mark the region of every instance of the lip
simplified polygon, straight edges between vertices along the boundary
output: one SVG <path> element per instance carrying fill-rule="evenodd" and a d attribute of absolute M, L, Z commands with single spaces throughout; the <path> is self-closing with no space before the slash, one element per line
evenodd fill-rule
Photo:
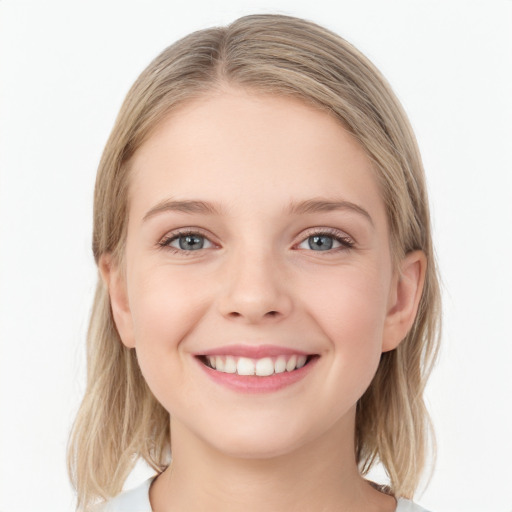
<path fill-rule="evenodd" d="M 289 356 L 294 355 L 304 355 L 308 356 L 313 354 L 292 348 L 273 345 L 242 345 L 229 345 L 218 347 L 195 354 L 196 356 L 219 356 L 228 355 L 238 357 L 245 357 L 253 359 L 260 359 L 266 357 L 277 357 L 281 355 Z"/>
<path fill-rule="evenodd" d="M 251 347 L 239 345 L 221 347 L 203 352 L 195 357 L 196 362 L 205 374 L 215 383 L 238 393 L 255 394 L 276 392 L 293 385 L 306 377 L 315 366 L 319 358 L 318 354 L 309 354 L 305 352 L 287 348 L 274 346 L 267 346 Z M 276 357 L 280 355 L 295 355 L 308 355 L 308 361 L 306 365 L 290 372 L 279 373 L 264 377 L 253 375 L 239 375 L 235 373 L 227 373 L 215 370 L 202 362 L 202 356 L 229 355 L 239 357 L 248 357 L 254 359 L 259 359 L 265 357 Z"/>

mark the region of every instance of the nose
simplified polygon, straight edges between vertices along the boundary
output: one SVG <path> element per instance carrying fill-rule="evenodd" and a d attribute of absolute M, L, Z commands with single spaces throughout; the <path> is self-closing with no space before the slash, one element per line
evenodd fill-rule
<path fill-rule="evenodd" d="M 226 318 L 250 324 L 255 324 L 263 322 L 276 322 L 288 316 L 292 310 L 292 300 L 289 287 L 289 281 L 281 263 L 271 254 L 247 254 L 248 251 L 241 251 L 237 254 L 233 254 L 226 263 L 224 277 L 220 293 L 218 297 L 219 312 Z"/>

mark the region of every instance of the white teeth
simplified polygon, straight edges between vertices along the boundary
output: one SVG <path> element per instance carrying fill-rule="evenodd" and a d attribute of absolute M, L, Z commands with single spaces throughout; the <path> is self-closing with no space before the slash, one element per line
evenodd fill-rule
<path fill-rule="evenodd" d="M 305 365 L 307 358 L 307 356 L 298 356 L 297 361 L 297 366 L 296 364 L 297 369 L 301 368 Z"/>
<path fill-rule="evenodd" d="M 227 356 L 226 358 L 224 370 L 227 373 L 236 373 L 237 371 L 237 363 L 235 358 L 231 356 Z"/>
<path fill-rule="evenodd" d="M 259 359 L 256 364 L 256 375 L 261 376 L 268 376 L 273 374 L 274 372 L 274 364 L 271 358 L 269 357 L 267 358 Z"/>
<path fill-rule="evenodd" d="M 267 357 L 255 360 L 244 357 L 238 357 L 229 356 L 207 356 L 206 359 L 210 367 L 224 373 L 236 374 L 246 376 L 252 376 L 254 375 L 263 377 L 286 372 L 290 372 L 302 368 L 306 363 L 308 357 L 304 355 L 278 356 L 277 358 Z"/>
<path fill-rule="evenodd" d="M 280 356 L 276 359 L 275 364 L 275 373 L 282 373 L 286 371 L 286 360 L 284 356 Z"/>
<path fill-rule="evenodd" d="M 293 371 L 296 367 L 297 362 L 297 358 L 294 354 L 288 361 L 286 365 L 286 370 L 289 372 Z"/>
<path fill-rule="evenodd" d="M 220 357 L 216 357 L 216 364 L 215 366 L 216 370 L 223 372 L 225 372 L 225 364 L 224 360 Z"/>
<path fill-rule="evenodd" d="M 254 362 L 250 359 L 242 357 L 240 357 L 237 363 L 237 373 L 240 375 L 254 375 L 255 373 L 255 366 Z"/>

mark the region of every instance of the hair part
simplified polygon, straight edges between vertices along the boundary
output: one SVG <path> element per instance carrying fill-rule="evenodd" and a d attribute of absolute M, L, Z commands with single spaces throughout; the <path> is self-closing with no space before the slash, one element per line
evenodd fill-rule
<path fill-rule="evenodd" d="M 229 84 L 262 93 L 291 96 L 329 112 L 357 139 L 371 161 L 387 211 L 394 264 L 410 251 L 422 250 L 427 257 L 428 265 L 418 312 L 412 329 L 397 349 L 383 354 L 374 380 L 357 405 L 355 451 L 363 475 L 379 460 L 389 475 L 391 493 L 411 498 L 417 486 L 427 458 L 430 422 L 423 398 L 423 391 L 437 354 L 440 328 L 440 290 L 432 242 L 426 185 L 421 159 L 414 135 L 403 109 L 379 71 L 355 48 L 339 36 L 309 21 L 280 15 L 252 15 L 241 18 L 224 28 L 212 28 L 193 33 L 164 50 L 140 75 L 126 97 L 105 148 L 98 170 L 94 201 L 93 253 L 97 264 L 103 254 L 121 262 L 126 239 L 129 199 L 130 159 L 163 119 L 179 106 Z M 87 388 L 70 437 L 68 456 L 69 473 L 78 493 L 78 507 L 85 510 L 96 498 L 107 498 L 118 493 L 137 459 L 141 457 L 159 473 L 170 463 L 169 413 L 155 399 L 141 375 L 135 352 L 122 344 L 113 320 L 107 288 L 99 278 L 91 316 L 87 344 Z"/>

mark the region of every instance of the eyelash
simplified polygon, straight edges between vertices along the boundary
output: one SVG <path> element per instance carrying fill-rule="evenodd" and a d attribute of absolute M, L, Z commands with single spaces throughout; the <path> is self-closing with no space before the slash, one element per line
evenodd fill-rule
<path fill-rule="evenodd" d="M 354 248 L 355 242 L 350 236 L 343 232 L 333 228 L 322 228 L 320 229 L 314 229 L 305 233 L 305 235 L 298 244 L 294 244 L 294 246 L 300 245 L 312 237 L 320 237 L 325 236 L 331 238 L 340 244 L 341 246 L 323 251 L 315 251 L 308 249 L 312 252 L 322 252 L 331 253 L 340 251 L 344 251 Z M 213 245 L 215 245 L 206 235 L 199 231 L 195 230 L 180 230 L 167 235 L 161 240 L 158 242 L 158 246 L 173 253 L 184 255 L 190 255 L 191 253 L 200 251 L 180 249 L 173 247 L 170 244 L 181 237 L 192 236 L 197 236 L 209 241 Z"/>
<path fill-rule="evenodd" d="M 191 236 L 197 236 L 209 241 L 213 245 L 214 245 L 207 236 L 199 231 L 195 230 L 180 230 L 165 236 L 158 244 L 160 248 L 164 249 L 176 254 L 185 255 L 192 255 L 190 254 L 197 251 L 179 249 L 171 246 L 170 243 L 182 237 Z"/>
<path fill-rule="evenodd" d="M 326 236 L 331 238 L 336 242 L 340 243 L 340 247 L 339 247 L 324 251 L 311 251 L 314 252 L 329 252 L 329 253 L 341 251 L 345 251 L 353 248 L 356 242 L 348 235 L 342 231 L 338 230 L 334 228 L 321 228 L 319 229 L 314 229 L 310 231 L 306 231 L 304 238 L 302 238 L 300 244 L 306 241 L 310 238 L 314 236 L 319 237 Z"/>

